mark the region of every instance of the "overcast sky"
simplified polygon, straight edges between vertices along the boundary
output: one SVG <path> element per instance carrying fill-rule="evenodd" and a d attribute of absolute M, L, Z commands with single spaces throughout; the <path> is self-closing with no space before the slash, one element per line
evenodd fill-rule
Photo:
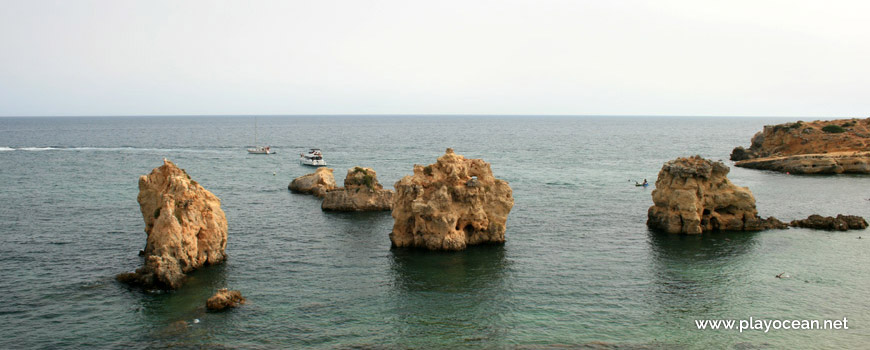
<path fill-rule="evenodd" d="M 366 1 L 148 1 L 0 0 L 0 116 L 50 115 L 321 114 L 489 114 L 867 116 L 870 103 L 870 2 L 866 1 L 660 0 L 656 1 Z"/>

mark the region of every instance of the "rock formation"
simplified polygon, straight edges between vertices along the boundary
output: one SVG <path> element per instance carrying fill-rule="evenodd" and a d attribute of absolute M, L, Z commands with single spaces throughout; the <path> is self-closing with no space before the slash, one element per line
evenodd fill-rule
<path fill-rule="evenodd" d="M 288 189 L 294 192 L 312 194 L 318 197 L 324 197 L 328 191 L 335 188 L 335 182 L 333 174 L 333 169 L 330 168 L 320 167 L 313 173 L 296 178 L 289 184 Z"/>
<path fill-rule="evenodd" d="M 758 217 L 754 197 L 748 188 L 735 186 L 726 176 L 730 169 L 721 162 L 714 162 L 696 156 L 687 158 L 680 158 L 665 163 L 658 175 L 655 189 L 652 193 L 653 204 L 648 211 L 648 227 L 672 233 L 695 234 L 718 230 L 753 231 L 775 228 L 787 228 L 787 225 L 772 217 L 765 219 Z"/>
<path fill-rule="evenodd" d="M 139 189 L 138 200 L 145 224 L 147 239 L 144 252 L 145 264 L 134 272 L 117 275 L 120 281 L 150 287 L 174 289 L 180 287 L 186 273 L 205 265 L 222 262 L 226 258 L 225 251 L 227 240 L 227 224 L 225 215 L 220 206 L 220 199 L 197 183 L 185 171 L 164 158 L 164 164 L 139 178 Z"/>
<path fill-rule="evenodd" d="M 844 215 L 839 215 L 836 217 L 824 217 L 814 214 L 803 220 L 795 220 L 790 223 L 790 226 L 815 229 L 832 230 L 841 230 L 839 231 L 864 229 L 868 226 L 867 222 L 860 216 Z"/>
<path fill-rule="evenodd" d="M 206 305 L 208 310 L 215 311 L 220 311 L 229 308 L 234 308 L 246 302 L 246 300 L 239 291 L 229 291 L 226 287 L 217 291 L 218 292 L 208 299 Z"/>
<path fill-rule="evenodd" d="M 325 196 L 321 206 L 322 210 L 329 211 L 383 211 L 391 209 L 391 203 L 393 194 L 393 190 L 385 190 L 382 185 L 378 182 L 376 173 L 372 168 L 355 167 L 348 170 L 344 183 L 344 187 L 328 191 Z"/>
<path fill-rule="evenodd" d="M 736 166 L 755 169 L 769 170 L 799 174 L 813 174 L 870 173 L 870 118 L 865 119 L 846 119 L 827 121 L 799 122 L 765 126 L 763 131 L 753 136 L 750 148 L 737 147 L 732 151 L 731 160 L 736 161 Z"/>
<path fill-rule="evenodd" d="M 420 247 L 432 250 L 462 250 L 468 245 L 491 243 L 503 243 L 505 239 L 505 226 L 508 215 L 513 205 L 512 191 L 507 182 L 494 178 L 490 165 L 481 159 L 467 159 L 448 148 L 445 155 L 438 158 L 436 163 L 426 166 L 414 165 L 414 175 L 404 177 L 395 184 L 396 192 L 393 198 L 392 215 L 395 221 L 390 237 L 393 247 Z"/>

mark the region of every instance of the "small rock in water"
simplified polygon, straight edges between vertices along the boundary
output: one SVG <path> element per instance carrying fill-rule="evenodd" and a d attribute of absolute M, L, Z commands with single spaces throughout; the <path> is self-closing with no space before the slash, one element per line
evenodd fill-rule
<path fill-rule="evenodd" d="M 377 173 L 373 169 L 358 166 L 348 169 L 343 188 L 337 188 L 327 192 L 321 205 L 321 209 L 325 211 L 387 211 L 391 209 L 391 205 L 394 192 L 393 190 L 384 189 L 377 179 Z"/>
<path fill-rule="evenodd" d="M 312 194 L 318 197 L 324 197 L 328 191 L 332 190 L 336 187 L 333 173 L 334 169 L 324 167 L 320 167 L 313 173 L 301 176 L 296 178 L 289 184 L 288 189 L 293 192 L 307 194 Z"/>
<path fill-rule="evenodd" d="M 207 305 L 208 310 L 217 311 L 223 310 L 227 308 L 233 308 L 245 303 L 246 300 L 239 291 L 230 291 L 226 288 L 218 290 L 216 294 L 207 300 Z"/>
<path fill-rule="evenodd" d="M 793 220 L 789 225 L 793 227 L 797 227 L 828 230 L 838 230 L 842 231 L 849 230 L 862 230 L 868 227 L 868 224 L 865 219 L 859 216 L 838 214 L 837 217 L 825 217 L 815 214 L 803 220 Z"/>

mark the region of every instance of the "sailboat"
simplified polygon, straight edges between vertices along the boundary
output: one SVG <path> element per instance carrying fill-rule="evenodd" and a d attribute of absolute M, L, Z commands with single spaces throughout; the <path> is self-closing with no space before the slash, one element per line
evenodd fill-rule
<path fill-rule="evenodd" d="M 277 152 L 275 152 L 271 150 L 270 146 L 256 146 L 258 142 L 257 141 L 257 119 L 256 117 L 254 118 L 255 122 L 255 144 L 254 148 L 248 148 L 247 151 L 250 154 L 273 154 Z"/>

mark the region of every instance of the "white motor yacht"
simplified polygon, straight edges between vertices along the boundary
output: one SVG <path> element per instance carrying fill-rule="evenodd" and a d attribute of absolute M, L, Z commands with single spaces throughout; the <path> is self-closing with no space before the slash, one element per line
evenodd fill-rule
<path fill-rule="evenodd" d="M 322 153 L 320 149 L 312 148 L 308 154 L 300 154 L 300 163 L 304 165 L 315 166 L 326 166 L 326 163 L 323 157 Z"/>

